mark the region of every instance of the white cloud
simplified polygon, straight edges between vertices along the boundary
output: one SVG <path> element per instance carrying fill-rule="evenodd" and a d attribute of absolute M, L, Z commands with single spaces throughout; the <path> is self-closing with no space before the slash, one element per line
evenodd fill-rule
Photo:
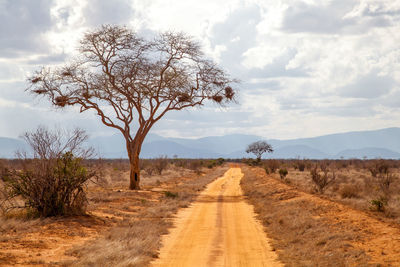
<path fill-rule="evenodd" d="M 63 0 L 41 0 L 33 4 L 27 0 L 0 0 L 1 27 L 0 48 L 0 122 L 8 127 L 0 130 L 0 135 L 18 135 L 23 129 L 46 121 L 51 124 L 63 121 L 68 125 L 76 124 L 87 127 L 92 132 L 110 133 L 114 131 L 103 126 L 94 115 L 75 112 L 54 113 L 45 100 L 35 100 L 24 92 L 26 76 L 40 65 L 58 64 L 75 53 L 78 42 L 84 32 L 100 23 L 121 23 L 132 27 L 145 34 L 167 30 L 184 31 L 196 37 L 203 45 L 208 56 L 216 60 L 235 77 L 242 79 L 239 96 L 240 103 L 222 111 L 208 106 L 201 110 L 173 113 L 157 124 L 153 131 L 161 134 L 189 137 L 239 132 L 277 138 L 302 137 L 337 132 L 398 126 L 400 115 L 400 50 L 400 1 L 386 0 L 340 0 L 334 1 L 302 0 L 236 0 L 226 1 L 118 0 L 118 4 L 104 0 L 69 1 Z M 6 124 L 12 113 L 19 117 L 13 123 Z"/>

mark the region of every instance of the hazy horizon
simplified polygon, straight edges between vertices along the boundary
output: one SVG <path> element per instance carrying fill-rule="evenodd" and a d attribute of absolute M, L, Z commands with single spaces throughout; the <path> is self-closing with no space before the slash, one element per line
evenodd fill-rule
<path fill-rule="evenodd" d="M 320 136 L 329 134 L 380 129 L 400 126 L 400 113 L 398 100 L 400 96 L 400 76 L 399 59 L 400 2 L 371 0 L 350 1 L 346 0 L 324 2 L 311 0 L 303 1 L 280 0 L 276 1 L 241 0 L 229 1 L 167 1 L 155 0 L 143 2 L 136 0 L 107 1 L 103 0 L 67 1 L 63 0 L 13 1 L 0 1 L 0 34 L 0 108 L 0 136 L 15 137 L 42 124 L 52 127 L 57 124 L 67 128 L 78 126 L 85 129 L 92 136 L 111 135 L 118 132 L 102 125 L 99 119 L 89 112 L 81 113 L 75 108 L 68 108 L 62 111 L 56 110 L 44 99 L 35 98 L 25 92 L 27 76 L 42 65 L 60 65 L 73 55 L 83 33 L 105 23 L 126 25 L 137 30 L 142 35 L 151 38 L 155 33 L 167 30 L 182 31 L 191 35 L 200 42 L 207 56 L 215 60 L 234 78 L 240 79 L 238 104 L 231 104 L 222 109 L 210 103 L 202 108 L 170 113 L 157 123 L 151 132 L 166 137 L 194 138 L 232 134 L 258 135 L 265 138 L 282 140 Z"/>

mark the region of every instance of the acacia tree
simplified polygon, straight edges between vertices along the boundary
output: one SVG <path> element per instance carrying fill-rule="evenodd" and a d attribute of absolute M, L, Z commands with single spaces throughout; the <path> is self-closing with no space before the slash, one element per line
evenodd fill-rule
<path fill-rule="evenodd" d="M 266 152 L 270 153 L 274 151 L 273 150 L 272 146 L 265 141 L 257 141 L 248 145 L 247 149 L 246 150 L 247 153 L 253 153 L 256 157 L 258 162 L 260 162 L 262 154 Z"/>
<path fill-rule="evenodd" d="M 168 32 L 159 34 L 154 40 L 147 40 L 139 36 L 133 31 L 125 27 L 119 26 L 104 25 L 97 29 L 86 33 L 80 43 L 79 52 L 80 56 L 71 60 L 61 67 L 43 67 L 28 79 L 29 86 L 27 90 L 35 94 L 45 96 L 57 107 L 76 106 L 80 107 L 80 112 L 94 110 L 104 124 L 120 131 L 125 138 L 127 151 L 130 162 L 130 189 L 139 189 L 140 178 L 139 157 L 143 141 L 153 125 L 169 111 L 204 105 L 205 100 L 210 100 L 220 105 L 232 101 L 235 93 L 231 86 L 234 81 L 219 67 L 204 56 L 198 43 L 185 34 Z"/>

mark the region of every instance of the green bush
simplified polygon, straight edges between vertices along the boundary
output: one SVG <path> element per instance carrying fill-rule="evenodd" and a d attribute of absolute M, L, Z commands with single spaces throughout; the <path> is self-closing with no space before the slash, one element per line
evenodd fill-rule
<path fill-rule="evenodd" d="M 174 198 L 178 197 L 178 193 L 174 193 L 169 191 L 165 191 L 164 194 L 166 197 L 170 198 Z"/>
<path fill-rule="evenodd" d="M 386 206 L 387 206 L 388 200 L 383 197 L 379 197 L 381 198 L 371 200 L 371 208 L 377 211 L 382 212 L 384 211 Z"/>
<path fill-rule="evenodd" d="M 279 174 L 281 179 L 284 179 L 288 173 L 287 169 L 286 168 L 283 168 L 279 169 Z"/>
<path fill-rule="evenodd" d="M 28 161 L 25 165 L 23 170 L 4 170 L 1 176 L 9 197 L 21 196 L 25 201 L 25 207 L 35 210 L 39 216 L 45 217 L 72 214 L 78 214 L 83 213 L 87 202 L 85 191 L 85 183 L 95 175 L 82 166 L 81 158 L 75 158 L 71 152 L 65 152 L 60 158 L 53 160 L 43 160 L 37 159 Z"/>
<path fill-rule="evenodd" d="M 24 138 L 33 150 L 33 158 L 29 158 L 26 154 L 19 153 L 20 166 L 17 168 L 4 168 L 0 170 L 0 178 L 4 184 L 4 188 L 7 200 L 11 203 L 14 198 L 21 197 L 24 201 L 24 207 L 34 211 L 39 216 L 44 217 L 64 215 L 80 214 L 84 212 L 87 201 L 85 189 L 88 181 L 92 178 L 96 177 L 96 172 L 91 172 L 83 166 L 82 159 L 92 155 L 92 150 L 82 148 L 82 143 L 88 138 L 83 130 L 77 129 L 72 132 L 67 132 L 59 130 L 52 132 L 43 127 L 39 127 L 35 132 L 29 133 L 25 133 Z M 6 210 L 19 207 L 11 206 L 6 207 Z M 78 157 L 74 156 L 74 152 L 81 156 Z"/>

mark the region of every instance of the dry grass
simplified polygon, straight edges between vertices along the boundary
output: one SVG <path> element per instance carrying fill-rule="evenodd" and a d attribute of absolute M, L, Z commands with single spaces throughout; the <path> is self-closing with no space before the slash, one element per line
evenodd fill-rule
<path fill-rule="evenodd" d="M 118 192 L 120 197 L 115 196 L 115 193 L 110 193 L 107 197 L 111 203 L 124 203 L 119 208 L 113 207 L 106 211 L 111 216 L 118 217 L 116 224 L 108 232 L 97 239 L 69 251 L 70 254 L 79 259 L 75 261 L 66 262 L 65 265 L 72 266 L 145 266 L 155 257 L 157 257 L 162 235 L 168 232 L 168 228 L 172 226 L 171 217 L 176 213 L 179 208 L 186 207 L 193 201 L 200 191 L 204 189 L 207 184 L 224 173 L 227 168 L 219 168 L 211 173 L 204 175 L 174 180 L 167 175 L 166 178 L 160 177 L 153 179 L 153 183 L 160 184 L 156 195 L 145 195 L 150 193 L 145 191 L 139 192 Z M 150 181 L 145 187 L 150 186 Z M 125 212 L 128 208 L 129 212 Z"/>
<path fill-rule="evenodd" d="M 395 175 L 395 179 L 391 185 L 389 194 L 388 203 L 383 212 L 376 212 L 374 208 L 371 204 L 371 201 L 386 195 L 381 189 L 378 178 L 372 176 L 366 165 L 357 166 L 348 164 L 343 168 L 338 167 L 336 162 L 335 172 L 336 176 L 336 180 L 329 185 L 322 196 L 365 212 L 370 212 L 372 215 L 380 218 L 389 219 L 396 223 L 400 224 L 400 170 L 397 168 L 391 168 L 391 172 Z M 317 193 L 314 185 L 311 180 L 311 176 L 309 171 L 301 172 L 290 167 L 289 172 L 286 178 L 286 182 L 305 192 L 312 193 Z M 279 175 L 273 175 L 277 180 Z"/>
<path fill-rule="evenodd" d="M 205 185 L 222 174 L 227 168 L 210 169 L 196 164 L 196 170 L 184 168 L 189 164 L 197 161 L 185 161 L 181 160 L 179 165 L 169 162 L 167 168 L 162 171 L 162 175 L 156 174 L 149 175 L 146 171 L 142 171 L 142 190 L 136 191 L 127 190 L 129 182 L 129 163 L 125 160 L 107 160 L 103 161 L 86 161 L 87 167 L 102 171 L 102 176 L 99 182 L 89 184 L 88 191 L 88 216 L 58 217 L 43 219 L 28 219 L 25 210 L 15 210 L 0 218 L 0 264 L 32 265 L 36 264 L 49 266 L 56 265 L 89 266 L 143 266 L 156 256 L 158 252 L 160 236 L 167 233 L 167 228 L 171 226 L 170 220 L 179 208 L 188 206 L 195 198 Z M 11 161 L 9 166 L 17 166 L 18 161 Z"/>
<path fill-rule="evenodd" d="M 368 266 L 369 257 L 362 250 L 355 247 L 351 242 L 360 238 L 356 228 L 348 226 L 344 227 L 339 223 L 334 224 L 329 220 L 321 216 L 325 212 L 332 207 L 325 207 L 320 203 L 312 201 L 293 188 L 278 181 L 267 177 L 264 170 L 257 168 L 243 167 L 244 177 L 242 180 L 242 187 L 251 204 L 254 206 L 260 220 L 266 228 L 269 237 L 273 239 L 272 247 L 277 251 L 280 260 L 287 266 Z"/>

